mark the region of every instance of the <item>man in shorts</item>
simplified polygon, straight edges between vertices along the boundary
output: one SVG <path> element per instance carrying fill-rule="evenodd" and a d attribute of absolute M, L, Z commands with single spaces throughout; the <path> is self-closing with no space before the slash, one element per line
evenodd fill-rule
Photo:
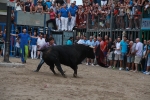
<path fill-rule="evenodd" d="M 115 59 L 114 64 L 114 69 L 118 60 L 121 62 L 119 63 L 121 63 L 122 62 L 121 51 L 120 38 L 117 38 L 116 48 L 113 49 L 115 49 L 114 53 L 115 55 L 114 61 Z M 120 65 L 121 65 L 121 64 L 120 64 Z"/>
<path fill-rule="evenodd" d="M 121 53 L 122 61 L 120 61 L 120 66 L 119 70 L 122 70 L 124 68 L 126 55 L 127 53 L 127 46 L 128 48 L 127 40 L 126 36 L 123 36 L 123 39 L 120 43 L 121 49 Z M 128 70 L 127 68 L 126 70 Z"/>
<path fill-rule="evenodd" d="M 127 68 L 126 69 L 128 69 L 128 70 L 133 71 L 134 68 L 134 60 L 135 60 L 135 47 L 136 47 L 136 44 L 133 41 L 130 41 L 130 43 L 129 43 L 129 52 L 127 56 L 127 62 L 128 64 L 127 64 Z M 132 67 L 130 68 L 130 66 Z M 131 70 L 130 69 L 131 69 Z"/>
<path fill-rule="evenodd" d="M 113 43 L 111 38 L 109 38 L 108 46 L 108 50 L 107 57 L 110 63 L 108 68 L 112 68 L 113 66 L 113 53 L 114 49 L 113 48 L 115 47 Z"/>
<path fill-rule="evenodd" d="M 142 63 L 141 62 L 141 60 L 143 53 L 142 55 L 143 51 L 143 43 L 141 43 L 139 38 L 137 38 L 136 41 L 135 56 L 135 60 L 134 61 L 135 67 L 135 71 L 133 72 L 138 72 L 138 64 Z"/>
<path fill-rule="evenodd" d="M 147 68 L 145 69 L 147 69 L 145 73 L 144 71 L 144 74 L 149 75 L 150 75 L 150 39 L 148 42 L 148 46 L 147 44 L 148 48 L 145 58 L 147 57 Z"/>

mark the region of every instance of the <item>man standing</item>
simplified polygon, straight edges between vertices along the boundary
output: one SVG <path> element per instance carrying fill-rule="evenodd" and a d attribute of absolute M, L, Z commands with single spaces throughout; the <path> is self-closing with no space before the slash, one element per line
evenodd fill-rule
<path fill-rule="evenodd" d="M 0 56 L 2 56 L 3 48 L 4 41 L 3 38 L 3 33 L 2 35 L 3 31 L 1 31 L 0 34 Z"/>
<path fill-rule="evenodd" d="M 137 38 L 136 41 L 137 45 L 136 43 L 135 53 L 135 55 L 136 53 L 134 62 L 135 64 L 135 71 L 133 72 L 138 72 L 138 64 L 140 64 L 142 56 L 143 50 L 143 43 L 141 43 L 139 38 Z"/>
<path fill-rule="evenodd" d="M 109 67 L 107 68 L 112 68 L 113 66 L 113 51 L 114 49 L 113 48 L 115 47 L 113 43 L 111 38 L 109 38 L 108 47 L 108 54 L 107 52 L 108 59 L 110 62 Z"/>
<path fill-rule="evenodd" d="M 76 8 L 74 3 L 71 3 L 71 5 L 69 9 L 69 14 L 70 12 L 71 18 L 70 25 L 68 25 L 68 30 L 71 31 L 72 31 L 74 26 L 75 26 L 75 18 L 77 10 L 77 8 Z"/>
<path fill-rule="evenodd" d="M 147 44 L 148 48 L 145 58 L 147 57 L 147 65 L 146 72 L 144 72 L 144 74 L 149 75 L 150 75 L 150 71 L 149 73 L 150 69 L 150 39 L 148 42 L 148 46 Z"/>
<path fill-rule="evenodd" d="M 27 32 L 26 34 L 26 29 L 23 29 L 23 33 L 18 34 L 18 38 L 19 37 L 21 41 L 20 42 L 20 46 L 21 56 L 21 60 L 23 64 L 27 62 L 26 61 L 28 56 L 28 52 L 29 48 L 28 50 L 28 44 L 30 37 L 30 36 Z M 12 34 L 10 35 L 17 36 L 17 34 L 16 34 Z"/>
<path fill-rule="evenodd" d="M 61 21 L 62 27 L 62 31 L 67 31 L 68 19 L 69 14 L 69 10 L 67 8 L 65 4 L 64 5 L 60 10 Z"/>
<path fill-rule="evenodd" d="M 119 70 L 122 70 L 125 64 L 125 60 L 127 52 L 127 49 L 128 45 L 126 41 L 127 40 L 126 36 L 123 36 L 123 40 L 120 42 L 121 50 L 121 56 L 122 58 L 120 62 L 120 66 Z M 126 70 L 129 70 L 127 67 Z"/>
<path fill-rule="evenodd" d="M 134 67 L 134 63 L 135 55 L 135 50 L 136 44 L 132 41 L 130 41 L 129 46 L 129 51 L 127 55 L 127 68 L 126 69 L 132 71 L 133 71 Z M 130 66 L 131 66 L 131 67 L 130 68 Z M 130 69 L 131 69 L 132 70 L 130 70 Z"/>
<path fill-rule="evenodd" d="M 115 53 L 115 56 L 114 61 L 115 59 L 114 64 L 114 69 L 118 60 L 120 61 L 120 66 L 121 64 L 122 59 L 121 54 L 121 49 L 120 42 L 120 38 L 117 39 L 116 48 L 114 48 L 115 50 L 114 55 Z"/>
<path fill-rule="evenodd" d="M 93 47 L 94 47 L 94 41 L 91 39 L 93 39 L 91 35 L 90 38 L 87 42 L 86 40 L 86 45 Z M 91 65 L 94 66 L 93 61 L 94 59 L 87 58 L 87 62 L 86 65 L 89 65 L 89 60 L 91 60 Z"/>
<path fill-rule="evenodd" d="M 45 44 L 45 38 L 43 38 L 43 34 L 41 33 L 39 38 L 37 40 L 37 47 L 38 49 L 42 47 L 40 46 L 44 46 L 42 45 Z M 42 58 L 42 54 L 39 50 L 38 52 L 37 59 L 40 55 L 40 60 Z"/>

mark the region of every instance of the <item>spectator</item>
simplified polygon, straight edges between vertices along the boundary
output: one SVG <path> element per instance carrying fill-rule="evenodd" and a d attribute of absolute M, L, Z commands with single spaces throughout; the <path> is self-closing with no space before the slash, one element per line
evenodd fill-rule
<path fill-rule="evenodd" d="M 94 41 L 91 39 L 93 39 L 91 35 L 88 41 L 86 41 L 86 45 L 90 46 L 94 48 Z M 89 60 L 91 60 L 91 65 L 94 66 L 93 61 L 93 59 L 87 58 L 87 62 L 86 65 L 90 65 Z"/>
<path fill-rule="evenodd" d="M 121 50 L 121 57 L 122 57 L 120 62 L 120 66 L 119 70 L 122 70 L 123 69 L 125 65 L 125 61 L 127 53 L 127 47 L 128 45 L 126 41 L 127 40 L 126 36 L 123 36 L 123 40 L 120 42 Z M 126 70 L 129 70 L 127 66 Z"/>
<path fill-rule="evenodd" d="M 51 5 L 50 9 L 54 9 L 53 10 L 56 14 L 56 7 L 55 3 L 52 3 L 52 7 Z"/>
<path fill-rule="evenodd" d="M 132 41 L 130 41 L 129 46 L 129 51 L 127 55 L 127 68 L 125 69 L 132 71 L 134 70 L 134 64 L 135 54 L 135 50 L 136 44 Z M 130 66 L 131 66 L 131 67 L 130 68 Z"/>
<path fill-rule="evenodd" d="M 141 16 L 141 12 L 137 9 L 136 8 L 134 18 L 134 22 L 136 29 L 139 29 L 140 27 Z"/>
<path fill-rule="evenodd" d="M 49 12 L 48 13 L 50 16 L 50 20 L 46 21 L 47 25 L 48 28 L 48 23 L 52 22 L 53 24 L 53 29 L 56 30 L 57 30 L 56 21 L 56 15 L 52 8 L 51 8 Z"/>
<path fill-rule="evenodd" d="M 32 42 L 30 42 L 32 50 L 31 51 L 31 57 L 32 59 L 36 59 L 37 47 L 37 34 L 38 33 L 34 32 L 34 38 L 32 38 L 32 36 L 30 41 Z"/>
<path fill-rule="evenodd" d="M 76 39 L 74 41 L 74 45 L 75 43 L 76 45 L 79 40 L 79 36 L 76 36 Z"/>
<path fill-rule="evenodd" d="M 15 4 L 15 10 L 17 11 L 21 11 L 22 9 L 22 4 L 21 6 L 20 0 L 17 0 Z"/>
<path fill-rule="evenodd" d="M 105 6 L 107 4 L 107 0 L 101 0 L 101 6 Z"/>
<path fill-rule="evenodd" d="M 148 59 L 145 58 L 147 50 L 148 50 L 148 45 L 146 40 L 144 40 L 143 46 L 144 44 L 143 49 L 143 56 L 141 61 L 141 65 L 142 65 L 144 72 L 146 69 L 146 60 Z"/>
<path fill-rule="evenodd" d="M 36 12 L 36 6 L 35 8 L 34 4 L 32 0 L 30 0 L 31 5 L 30 8 L 31 11 L 29 12 Z"/>
<path fill-rule="evenodd" d="M 61 19 L 62 29 L 60 30 L 64 31 L 67 31 L 67 25 L 68 21 L 69 11 L 66 6 L 65 3 L 62 9 L 61 7 L 60 13 Z"/>
<path fill-rule="evenodd" d="M 118 60 L 120 61 L 120 63 L 122 62 L 121 51 L 120 38 L 117 38 L 117 42 L 115 46 L 117 48 L 113 48 L 116 50 L 114 52 L 115 56 L 114 61 L 115 59 L 114 64 L 114 69 L 116 65 Z M 121 66 L 120 69 L 122 70 Z M 120 64 L 120 65 L 121 65 L 122 64 Z"/>
<path fill-rule="evenodd" d="M 37 49 L 40 49 L 43 44 L 45 43 L 45 39 L 43 38 L 43 34 L 41 33 L 39 38 L 37 40 Z M 42 58 L 42 52 L 38 51 L 37 56 L 38 59 L 39 57 L 39 55 L 41 60 Z"/>
<path fill-rule="evenodd" d="M 59 14 L 61 7 L 59 3 L 58 2 L 58 6 L 56 8 L 56 20 L 57 30 L 61 30 L 61 19 Z"/>
<path fill-rule="evenodd" d="M 74 3 L 72 3 L 69 9 L 69 10 L 71 17 L 71 22 L 70 20 L 71 23 L 68 27 L 69 32 L 70 31 L 74 29 L 73 28 L 75 25 L 75 18 L 77 10 L 77 8 L 76 8 Z"/>
<path fill-rule="evenodd" d="M 73 37 L 70 37 L 67 41 L 67 43 L 65 44 L 69 45 L 73 45 Z"/>
<path fill-rule="evenodd" d="M 144 73 L 144 74 L 149 75 L 150 75 L 150 39 L 148 42 L 148 48 L 147 52 L 145 56 L 146 59 L 147 57 L 147 67 L 145 72 Z"/>
<path fill-rule="evenodd" d="M 20 41 L 19 37 L 16 37 L 15 52 L 15 54 L 16 58 L 20 57 Z"/>
<path fill-rule="evenodd" d="M 82 38 L 76 43 L 81 44 L 87 45 L 86 44 L 86 36 L 82 36 L 84 37 L 80 37 Z"/>
<path fill-rule="evenodd" d="M 35 10 L 37 13 L 41 13 L 42 15 L 43 11 L 43 7 L 40 2 L 38 2 L 36 8 L 36 10 Z"/>
<path fill-rule="evenodd" d="M 135 53 L 135 55 L 136 53 L 134 62 L 135 64 L 135 71 L 133 72 L 138 72 L 138 64 L 142 63 L 141 62 L 141 60 L 143 53 L 142 55 L 143 51 L 143 43 L 141 43 L 139 38 L 137 38 L 136 41 L 137 45 L 136 43 Z"/>
<path fill-rule="evenodd" d="M 24 5 L 24 12 L 28 12 L 32 11 L 31 8 L 31 2 L 28 0 L 26 0 L 25 4 Z"/>
<path fill-rule="evenodd" d="M 94 54 L 96 51 L 96 50 L 99 45 L 100 44 L 98 40 L 100 38 L 98 36 L 98 39 L 95 37 L 94 40 Z M 96 57 L 96 53 L 95 55 L 94 64 L 95 65 L 97 65 Z"/>
<path fill-rule="evenodd" d="M 3 36 L 3 31 L 0 31 L 0 56 L 2 56 L 3 48 L 4 43 Z"/>
<path fill-rule="evenodd" d="M 52 7 L 52 2 L 50 0 L 46 0 L 46 5 L 49 12 L 51 5 Z"/>
<path fill-rule="evenodd" d="M 15 20 L 14 10 L 12 10 L 11 13 L 11 23 L 15 25 L 13 26 L 16 26 L 16 24 L 14 20 Z"/>
<path fill-rule="evenodd" d="M 109 68 L 113 68 L 113 55 L 114 47 L 115 47 L 113 43 L 111 38 L 109 38 L 108 47 L 108 51 L 107 56 L 110 63 L 109 66 Z"/>

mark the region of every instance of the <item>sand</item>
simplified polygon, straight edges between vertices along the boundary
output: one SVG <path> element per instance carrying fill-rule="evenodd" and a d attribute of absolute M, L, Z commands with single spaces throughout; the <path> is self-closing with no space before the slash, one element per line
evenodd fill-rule
<path fill-rule="evenodd" d="M 62 67 L 66 72 L 66 74 L 67 78 L 63 78 L 56 68 L 55 69 L 58 74 L 57 76 L 54 75 L 46 64 L 44 64 L 39 72 L 33 72 L 36 68 L 40 60 L 36 60 L 28 59 L 26 64 L 24 68 L 17 68 L 13 67 L 13 68 L 4 67 L 0 66 L 0 100 L 150 100 L 150 75 L 145 75 L 141 73 L 136 73 L 124 71 L 115 70 L 99 67 L 101 66 L 87 66 L 84 64 L 79 65 L 78 68 L 78 78 L 73 78 L 73 70 L 67 66 L 62 65 Z M 20 62 L 20 58 L 10 58 L 11 63 L 12 62 Z M 3 59 L 4 58 L 0 58 L 0 63 Z"/>

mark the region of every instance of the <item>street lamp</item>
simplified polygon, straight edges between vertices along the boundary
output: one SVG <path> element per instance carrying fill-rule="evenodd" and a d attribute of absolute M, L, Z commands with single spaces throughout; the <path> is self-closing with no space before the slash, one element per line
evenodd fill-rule
<path fill-rule="evenodd" d="M 13 6 L 14 8 L 15 4 L 15 0 L 7 0 L 7 16 L 6 29 L 6 40 L 4 45 L 5 47 L 4 60 L 4 62 L 9 63 L 10 63 L 9 58 L 10 46 L 9 48 L 10 44 L 10 39 L 11 25 L 11 11 Z"/>

